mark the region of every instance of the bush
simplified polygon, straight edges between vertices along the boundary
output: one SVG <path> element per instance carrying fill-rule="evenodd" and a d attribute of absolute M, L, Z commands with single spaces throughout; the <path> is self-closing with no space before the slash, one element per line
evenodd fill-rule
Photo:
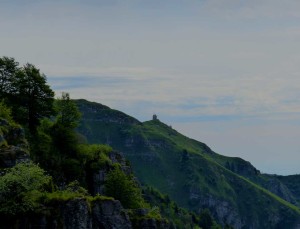
<path fill-rule="evenodd" d="M 13 121 L 11 114 L 11 109 L 3 102 L 5 101 L 0 101 L 0 118 L 4 119 L 10 122 L 14 122 Z"/>
<path fill-rule="evenodd" d="M 124 208 L 131 209 L 143 208 L 145 206 L 145 202 L 142 196 L 140 188 L 138 187 L 136 183 L 132 178 L 128 176 L 121 170 L 118 167 L 108 173 L 105 185 L 105 194 L 114 198 L 120 201 L 122 204 Z"/>
<path fill-rule="evenodd" d="M 52 181 L 51 177 L 45 174 L 44 170 L 38 166 L 30 162 L 28 163 L 21 163 L 12 168 L 6 170 L 6 174 L 0 177 L 0 213 L 8 215 L 14 215 L 27 212 L 33 210 L 36 205 L 34 196 L 37 196 L 37 192 L 51 191 L 52 187 Z M 32 194 L 35 193 L 35 195 Z"/>

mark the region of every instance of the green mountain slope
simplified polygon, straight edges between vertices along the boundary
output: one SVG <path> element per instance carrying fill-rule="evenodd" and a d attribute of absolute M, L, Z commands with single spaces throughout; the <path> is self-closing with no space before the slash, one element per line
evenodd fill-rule
<path fill-rule="evenodd" d="M 300 221 L 300 213 L 296 199 L 289 190 L 286 184 L 274 177 L 275 181 L 281 185 L 282 190 L 286 190 L 285 194 L 280 197 L 276 194 L 277 189 L 271 190 L 273 186 L 268 183 L 273 177 L 261 174 L 250 163 L 238 158 L 230 158 L 217 154 L 204 144 L 184 136 L 158 120 L 154 120 L 142 123 L 135 119 L 121 112 L 109 108 L 103 105 L 78 99 L 77 104 L 83 115 L 78 131 L 85 136 L 90 143 L 103 143 L 108 144 L 123 152 L 132 164 L 135 174 L 141 182 L 150 185 L 167 194 L 181 206 L 197 212 L 208 207 L 218 221 L 224 224 L 228 223 L 236 228 L 298 228 Z M 270 192 L 267 188 L 275 193 Z"/>
<path fill-rule="evenodd" d="M 295 198 L 298 204 L 299 202 L 300 204 L 300 175 L 291 175 L 287 176 L 276 176 L 278 180 L 280 180 L 289 190 Z"/>

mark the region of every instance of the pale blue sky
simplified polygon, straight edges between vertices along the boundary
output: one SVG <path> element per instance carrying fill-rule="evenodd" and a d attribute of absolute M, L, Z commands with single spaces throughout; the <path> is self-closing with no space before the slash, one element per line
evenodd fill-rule
<path fill-rule="evenodd" d="M 0 56 L 4 55 L 13 57 L 22 64 L 28 62 L 33 63 L 47 75 L 49 82 L 58 95 L 63 91 L 69 91 L 73 98 L 84 98 L 102 103 L 125 112 L 143 121 L 150 119 L 153 113 L 157 113 L 160 119 L 186 135 L 206 143 L 215 151 L 224 155 L 241 157 L 248 160 L 263 172 L 283 174 L 300 173 L 300 24 L 300 1 L 296 0 L 167 0 L 87 0 L 83 1 L 51 0 L 0 0 Z"/>

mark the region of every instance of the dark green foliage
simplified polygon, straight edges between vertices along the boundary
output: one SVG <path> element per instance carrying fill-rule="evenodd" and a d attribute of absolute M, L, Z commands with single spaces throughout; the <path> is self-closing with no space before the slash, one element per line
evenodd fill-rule
<path fill-rule="evenodd" d="M 82 163 L 83 164 L 93 171 L 99 170 L 102 166 L 102 169 L 105 165 L 112 164 L 110 159 L 109 159 L 108 155 L 112 150 L 113 149 L 109 146 L 105 145 L 100 145 L 94 144 L 90 145 L 86 144 L 80 144 L 78 150 L 78 155 L 77 153 L 78 158 Z"/>
<path fill-rule="evenodd" d="M 54 123 L 54 124 L 51 129 L 50 132 L 55 150 L 61 154 L 65 155 L 74 156 L 76 155 L 78 140 L 76 132 L 72 129 L 63 126 L 58 123 Z"/>
<path fill-rule="evenodd" d="M 121 170 L 117 167 L 117 168 L 109 172 L 109 173 L 106 180 L 105 187 L 105 194 L 119 200 L 125 208 L 133 209 L 137 208 L 141 208 L 145 207 L 145 204 L 141 194 L 141 190 L 133 179 L 132 177 L 128 176 Z"/>
<path fill-rule="evenodd" d="M 70 98 L 70 97 L 69 93 L 62 92 L 62 97 L 57 99 L 55 103 L 58 114 L 57 117 L 57 124 L 66 128 L 68 128 L 73 129 L 77 127 L 80 119 L 81 115 L 75 103 Z"/>
<path fill-rule="evenodd" d="M 35 192 L 52 191 L 52 180 L 50 176 L 46 175 L 44 170 L 32 163 L 20 163 L 14 167 L 6 170 L 5 175 L 0 176 L 0 214 L 11 215 L 21 214 L 30 211 L 34 210 L 36 205 L 35 200 Z"/>
<path fill-rule="evenodd" d="M 13 85 L 16 73 L 19 69 L 18 67 L 19 63 L 14 60 L 14 58 L 5 57 L 5 56 L 1 58 L 0 59 L 0 98 L 6 98 L 13 93 L 14 93 L 14 90 Z"/>
<path fill-rule="evenodd" d="M 285 215 L 281 220 L 291 226 L 299 219 L 300 209 L 250 181 L 248 174 L 255 177 L 261 176 L 259 172 L 248 162 L 241 159 L 222 156 L 212 151 L 209 147 L 202 143 L 186 137 L 158 120 L 139 123 L 129 116 L 125 118 L 123 113 L 108 108 L 102 105 L 81 100 L 76 102 L 83 113 L 79 131 L 85 135 L 90 143 L 103 143 L 110 142 L 113 148 L 123 152 L 129 159 L 136 175 L 142 183 L 148 184 L 169 195 L 171 199 L 176 201 L 179 206 L 188 208 L 193 211 L 208 207 L 202 200 L 211 199 L 215 205 L 209 206 L 209 210 L 215 215 L 219 213 L 214 209 L 224 202 L 231 210 L 227 214 L 235 214 L 247 224 L 256 222 L 266 228 L 277 227 L 276 222 L 265 222 L 265 218 Z M 288 218 L 283 212 L 290 212 Z"/>
<path fill-rule="evenodd" d="M 225 229 L 235 229 L 233 227 L 227 224 L 226 224 L 224 228 Z"/>
<path fill-rule="evenodd" d="M 16 82 L 15 80 L 14 85 L 16 92 L 13 98 L 13 110 L 15 115 L 15 119 L 21 124 L 28 124 L 29 129 L 31 133 L 35 133 L 36 128 L 39 124 L 39 120 L 43 117 L 50 117 L 54 112 L 53 107 L 54 97 L 54 93 L 49 86 L 46 81 L 46 76 L 39 72 L 41 71 L 31 64 L 27 64 L 16 74 Z"/>
<path fill-rule="evenodd" d="M 3 100 L 1 101 L 0 102 L 0 118 L 7 120 L 9 122 L 13 122 L 12 116 L 11 113 L 11 109 L 5 104 Z"/>
<path fill-rule="evenodd" d="M 50 206 L 55 208 L 59 207 L 61 202 L 80 197 L 86 199 L 91 202 L 110 198 L 99 196 L 93 197 L 89 196 L 88 191 L 81 186 L 92 187 L 94 173 L 102 169 L 110 171 L 107 177 L 106 186 L 106 193 L 120 200 L 124 207 L 134 209 L 147 206 L 141 194 L 141 190 L 132 175 L 127 175 L 120 169 L 121 165 L 110 160 L 109 155 L 113 148 L 103 145 L 84 145 L 75 130 L 78 124 L 80 114 L 76 105 L 70 98 L 69 93 L 64 93 L 55 103 L 56 117 L 48 118 L 54 114 L 53 99 L 54 93 L 46 83 L 46 78 L 34 65 L 28 64 L 18 69 L 18 64 L 11 58 L 1 58 L 0 63 L 0 71 L 1 95 L 13 110 L 14 118 L 30 130 L 30 147 L 32 159 L 37 162 L 53 176 L 53 180 L 60 186 L 59 190 L 54 190 L 51 177 L 45 174 L 44 170 L 32 163 L 20 164 L 6 171 L 6 175 L 0 174 L 0 218 L 7 214 L 12 222 L 21 215 L 35 212 L 48 211 Z M 12 121 L 10 109 L 1 100 L 0 105 L 0 117 L 5 120 Z M 159 209 L 154 208 L 149 211 L 148 218 L 160 218 Z M 68 186 L 64 187 L 67 182 L 71 182 Z M 0 130 L 2 134 L 2 125 Z"/>
<path fill-rule="evenodd" d="M 200 217 L 199 226 L 204 229 L 210 229 L 213 225 L 213 219 L 208 209 L 204 209 L 200 214 Z"/>
<path fill-rule="evenodd" d="M 56 109 L 58 114 L 54 123 L 50 130 L 52 139 L 53 140 L 53 144 L 57 151 L 61 154 L 72 156 L 74 157 L 76 155 L 78 143 L 78 139 L 77 134 L 74 129 L 77 127 L 80 116 L 80 114 L 76 105 L 70 98 L 69 93 L 62 93 L 62 97 L 57 100 L 55 104 L 56 104 Z"/>
<path fill-rule="evenodd" d="M 173 201 L 171 201 L 169 195 L 164 195 L 154 188 L 148 186 L 143 188 L 143 195 L 146 201 L 149 202 L 152 207 L 155 206 L 159 207 L 161 215 L 169 221 L 171 226 L 178 229 L 185 228 L 198 228 L 199 225 L 204 229 L 203 225 L 208 226 L 215 228 L 219 228 L 220 227 L 213 219 L 211 215 L 208 210 L 203 210 L 199 216 L 196 213 L 180 207 Z"/>
<path fill-rule="evenodd" d="M 57 182 L 68 182 L 77 179 L 83 182 L 84 178 L 84 166 L 77 156 L 79 151 L 78 149 L 79 145 L 78 135 L 75 131 L 75 128 L 80 115 L 73 101 L 71 101 L 68 93 L 63 93 L 62 98 L 59 99 L 56 104 L 56 109 L 58 114 L 54 121 L 47 119 L 43 119 L 40 126 L 38 127 L 33 139 L 31 139 L 31 147 L 32 157 L 51 173 L 55 178 Z"/>
<path fill-rule="evenodd" d="M 173 201 L 171 201 L 169 196 L 161 194 L 158 190 L 148 186 L 143 188 L 143 195 L 146 201 L 149 202 L 152 207 L 157 206 L 160 208 L 161 215 L 166 218 L 167 218 L 170 223 L 170 225 L 179 229 L 182 228 L 193 228 L 198 225 L 199 218 L 191 212 L 190 212 L 185 209 L 181 208 Z"/>
<path fill-rule="evenodd" d="M 27 127 L 32 134 L 34 134 L 41 118 L 44 117 L 50 117 L 54 111 L 53 109 L 54 93 L 47 83 L 46 80 L 46 76 L 39 72 L 41 71 L 31 64 L 27 64 L 20 68 L 13 58 L 4 57 L 0 59 L 0 84 L 1 90 L 0 94 L 11 107 L 12 108 L 14 120 Z"/>
<path fill-rule="evenodd" d="M 194 213 L 203 207 L 203 200 L 209 198 L 218 205 L 224 203 L 239 216 L 246 225 L 254 222 L 269 229 L 271 222 L 273 227 L 284 228 L 293 228 L 297 222 L 300 212 L 299 208 L 287 202 L 263 188 L 265 180 L 271 180 L 263 176 L 249 163 L 241 159 L 224 157 L 213 152 L 204 144 L 188 138 L 180 134 L 173 129 L 157 120 L 142 123 L 124 113 L 112 110 L 105 106 L 81 100 L 77 102 L 84 113 L 82 121 L 78 129 L 93 143 L 111 143 L 115 149 L 125 152 L 130 160 L 136 173 L 142 182 L 152 185 L 170 196 L 161 195 L 152 190 L 144 193 L 153 208 L 141 217 L 161 219 L 161 214 L 169 218 L 171 226 L 179 228 L 193 227 L 214 228 L 220 228 L 213 220 L 209 212 L 205 210 L 198 215 Z M 82 185 L 91 192 L 94 172 L 104 168 L 109 172 L 106 183 L 106 194 L 120 200 L 126 208 L 140 208 L 146 205 L 142 197 L 140 189 L 133 177 L 124 173 L 119 164 L 113 164 L 109 157 L 110 147 L 99 145 L 92 145 L 80 144 L 82 140 L 75 131 L 80 115 L 76 106 L 67 93 L 63 93 L 56 103 L 57 116 L 49 118 L 53 113 L 53 101 L 54 93 L 46 83 L 46 78 L 35 66 L 28 64 L 20 68 L 13 58 L 2 57 L 0 61 L 0 95 L 12 110 L 13 118 L 30 130 L 31 134 L 30 142 L 32 158 L 44 168 L 54 177 L 54 181 L 62 186 L 70 181 L 78 180 L 62 190 L 53 191 L 50 177 L 34 164 L 21 164 L 10 170 L 4 175 L 0 176 L 0 212 L 4 214 L 21 214 L 32 211 L 51 202 L 59 203 L 76 197 L 92 199 Z M 282 180 L 299 200 L 299 186 L 292 184 L 296 181 L 292 178 L 287 180 Z M 12 122 L 10 110 L 0 101 L 0 117 Z M 188 207 L 195 212 L 189 212 L 178 206 Z M 210 211 L 217 215 L 214 206 L 210 206 Z M 281 218 L 278 223 L 270 220 L 277 217 Z M 6 147 L 8 143 L 3 141 L 2 146 Z M 0 134 L 6 131 L 1 127 Z M 178 205 L 170 199 L 177 200 Z"/>

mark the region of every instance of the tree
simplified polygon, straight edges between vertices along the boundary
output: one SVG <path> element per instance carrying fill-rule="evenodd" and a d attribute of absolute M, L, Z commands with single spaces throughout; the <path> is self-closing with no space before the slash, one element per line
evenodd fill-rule
<path fill-rule="evenodd" d="M 45 174 L 45 171 L 38 166 L 30 162 L 28 163 L 22 163 L 18 164 L 14 167 L 6 170 L 6 174 L 0 177 L 0 214 L 9 215 L 15 215 L 29 211 L 34 209 L 35 204 L 30 196 L 31 193 L 37 191 L 43 192 L 44 191 L 51 191 L 52 187 L 52 181 L 51 177 Z"/>
<path fill-rule="evenodd" d="M 28 124 L 29 129 L 31 133 L 35 133 L 36 129 L 39 124 L 40 119 L 43 117 L 49 117 L 54 114 L 53 104 L 54 100 L 54 93 L 46 81 L 46 76 L 39 71 L 34 65 L 28 63 L 22 68 L 17 72 L 16 79 L 13 83 L 15 89 L 13 104 L 13 112 L 16 116 L 16 120 L 23 124 Z"/>
<path fill-rule="evenodd" d="M 51 130 L 51 134 L 55 148 L 61 154 L 72 156 L 76 155 L 77 148 L 78 144 L 78 136 L 75 130 L 79 122 L 81 115 L 74 101 L 70 99 L 69 93 L 62 93 L 62 97 L 56 100 L 55 104 L 57 115 L 56 120 Z"/>
<path fill-rule="evenodd" d="M 58 110 L 57 122 L 61 125 L 67 128 L 73 129 L 77 127 L 81 116 L 81 114 L 78 109 L 74 101 L 71 100 L 70 97 L 69 93 L 63 92 L 62 95 L 63 96 L 56 101 L 57 112 Z"/>
<path fill-rule="evenodd" d="M 3 57 L 1 58 L 0 59 L 0 98 L 5 98 L 14 91 L 13 88 L 13 83 L 16 74 L 19 69 L 18 65 L 20 64 L 13 59 L 15 58 Z"/>
<path fill-rule="evenodd" d="M 141 191 L 137 185 L 132 178 L 128 177 L 120 168 L 116 168 L 108 173 L 105 185 L 105 194 L 109 196 L 113 197 L 121 202 L 124 207 L 129 209 L 142 208 L 145 204 L 143 199 L 142 196 Z"/>
<path fill-rule="evenodd" d="M 29 128 L 31 133 L 35 133 L 36 129 L 39 124 L 40 117 L 50 117 L 53 113 L 53 109 L 54 93 L 46 81 L 46 76 L 39 71 L 35 66 L 29 63 L 20 68 L 17 66 L 20 64 L 13 59 L 15 58 L 3 57 L 0 60 L 0 96 L 12 109 L 13 118 L 19 123 Z"/>
<path fill-rule="evenodd" d="M 1 101 L 0 102 L 0 118 L 2 118 L 10 122 L 13 122 L 11 114 L 11 109 L 5 104 L 3 100 Z"/>

